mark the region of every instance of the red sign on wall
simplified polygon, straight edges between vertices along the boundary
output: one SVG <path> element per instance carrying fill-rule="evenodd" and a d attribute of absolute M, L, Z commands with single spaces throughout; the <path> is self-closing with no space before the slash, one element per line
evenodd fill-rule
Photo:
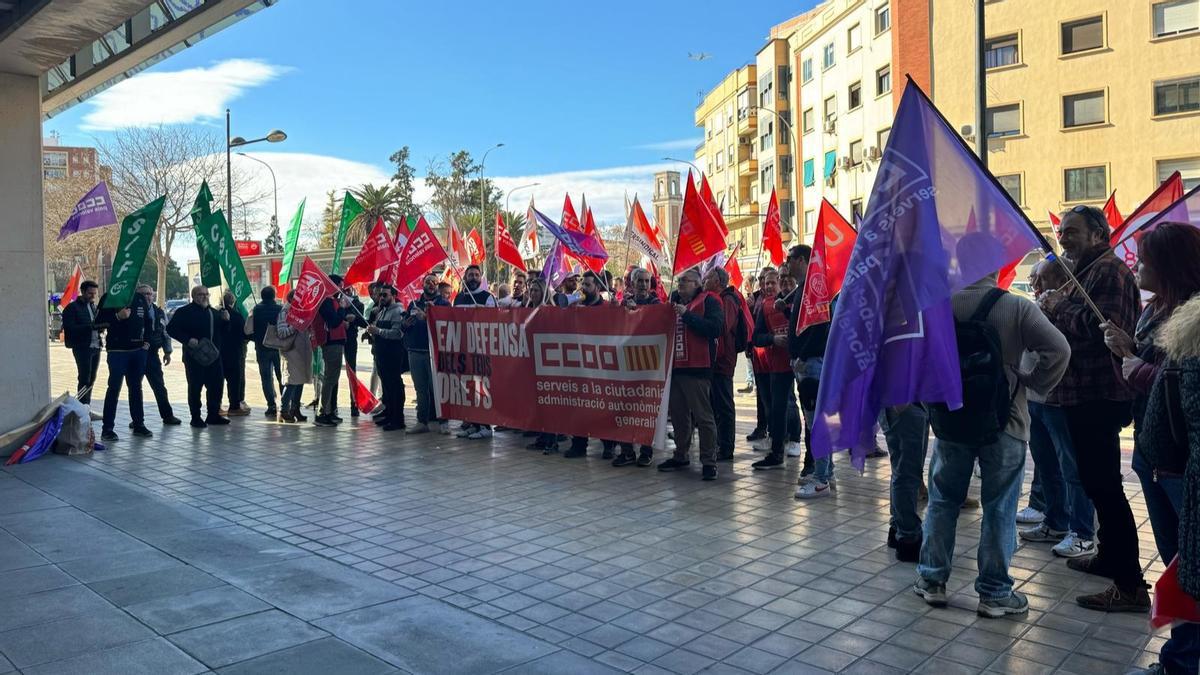
<path fill-rule="evenodd" d="M 240 256 L 255 255 L 260 255 L 262 252 L 262 241 L 240 240 L 235 240 L 236 250 Z"/>

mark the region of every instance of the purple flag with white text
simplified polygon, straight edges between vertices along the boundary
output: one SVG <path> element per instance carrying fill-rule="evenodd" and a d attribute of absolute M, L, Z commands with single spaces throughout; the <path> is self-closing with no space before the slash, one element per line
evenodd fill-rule
<path fill-rule="evenodd" d="M 556 223 L 536 209 L 531 209 L 537 222 L 526 226 L 544 226 L 565 248 L 565 253 L 581 258 L 594 258 L 602 260 L 607 260 L 609 256 L 598 236 L 572 230 L 568 230 Z"/>
<path fill-rule="evenodd" d="M 945 402 L 952 410 L 962 406 L 962 390 L 950 297 L 954 292 L 991 274 L 1036 248 L 1048 246 L 1024 215 L 911 80 L 899 106 L 849 264 L 832 322 L 821 376 L 812 437 L 813 455 L 824 458 L 839 449 L 850 449 L 853 465 L 862 470 L 865 456 L 874 445 L 875 423 L 883 407 L 920 402 Z"/>
<path fill-rule="evenodd" d="M 79 200 L 72 214 L 61 228 L 57 240 L 61 241 L 72 234 L 99 227 L 115 224 L 117 220 L 111 201 L 106 183 L 101 181 Z"/>

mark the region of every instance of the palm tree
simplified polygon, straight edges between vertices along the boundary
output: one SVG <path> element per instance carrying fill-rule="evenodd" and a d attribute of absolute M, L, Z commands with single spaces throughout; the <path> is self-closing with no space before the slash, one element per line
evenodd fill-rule
<path fill-rule="evenodd" d="M 363 212 L 356 219 L 347 236 L 347 245 L 359 245 L 365 240 L 367 235 L 378 219 L 382 217 L 389 229 L 400 219 L 404 217 L 401 206 L 401 192 L 398 187 L 390 183 L 379 186 L 368 183 L 349 190 L 363 208 Z"/>

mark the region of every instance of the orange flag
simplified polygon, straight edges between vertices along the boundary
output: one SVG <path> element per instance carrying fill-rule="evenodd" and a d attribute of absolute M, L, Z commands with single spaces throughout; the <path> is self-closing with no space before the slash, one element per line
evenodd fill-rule
<path fill-rule="evenodd" d="M 772 265 L 779 266 L 785 259 L 782 239 L 781 222 L 777 197 L 775 190 L 773 187 L 767 213 L 763 226 L 762 245 L 769 255 Z"/>
<path fill-rule="evenodd" d="M 709 207 L 705 204 L 698 193 L 689 170 L 686 187 L 676 246 L 673 258 L 673 274 L 678 274 L 709 259 L 725 250 L 725 241 Z"/>
<path fill-rule="evenodd" d="M 82 273 L 78 262 L 75 266 L 72 274 L 68 281 L 60 299 L 59 308 L 64 308 L 78 296 L 81 282 Z"/>
<path fill-rule="evenodd" d="M 801 300 L 801 307 L 797 320 L 796 332 L 800 333 L 809 326 L 831 321 L 831 301 L 840 292 L 857 235 L 853 228 L 828 201 L 823 199 L 821 205 L 814 237 L 814 241 Z"/>

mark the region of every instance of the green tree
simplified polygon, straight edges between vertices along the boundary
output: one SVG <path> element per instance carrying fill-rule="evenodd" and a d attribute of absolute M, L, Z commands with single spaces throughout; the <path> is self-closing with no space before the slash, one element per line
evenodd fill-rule
<path fill-rule="evenodd" d="M 401 190 L 395 184 L 386 184 L 378 186 L 368 183 L 349 190 L 364 209 L 352 224 L 347 240 L 347 245 L 359 245 L 365 240 L 367 235 L 378 219 L 382 218 L 386 226 L 390 229 L 402 218 L 406 215 L 402 208 Z"/>
<path fill-rule="evenodd" d="M 327 192 L 327 201 L 323 208 L 321 216 L 321 224 L 318 236 L 318 249 L 334 249 L 336 235 L 340 222 L 341 200 L 335 197 L 335 192 L 331 190 Z"/>
<path fill-rule="evenodd" d="M 403 215 L 416 215 L 418 208 L 414 201 L 414 192 L 415 170 L 409 162 L 410 158 L 410 151 L 409 146 L 405 146 L 392 154 L 389 159 L 396 169 L 391 180 L 397 191 L 397 205 Z"/>
<path fill-rule="evenodd" d="M 170 299 L 189 297 L 190 286 L 187 277 L 180 269 L 177 262 L 173 259 L 169 259 L 163 278 L 165 278 L 165 287 L 158 286 L 159 281 L 158 266 L 155 258 L 148 256 L 140 273 L 138 281 L 154 287 L 158 292 L 158 299 L 160 304 Z"/>
<path fill-rule="evenodd" d="M 283 251 L 283 243 L 277 219 L 273 216 L 270 223 L 269 233 L 263 244 L 264 252 L 269 254 L 280 253 Z"/>
<path fill-rule="evenodd" d="M 489 253 L 486 271 L 491 277 L 496 271 L 494 257 L 490 253 L 493 249 L 494 213 L 500 209 L 502 193 L 490 179 L 484 178 L 480 181 L 478 164 L 474 162 L 469 152 L 461 150 L 448 156 L 445 164 L 439 161 L 432 161 L 427 169 L 426 182 L 434 191 L 430 202 L 434 208 L 436 216 L 444 227 L 452 214 L 464 234 L 482 223 L 487 224 L 479 229 L 484 239 L 485 248 Z"/>

